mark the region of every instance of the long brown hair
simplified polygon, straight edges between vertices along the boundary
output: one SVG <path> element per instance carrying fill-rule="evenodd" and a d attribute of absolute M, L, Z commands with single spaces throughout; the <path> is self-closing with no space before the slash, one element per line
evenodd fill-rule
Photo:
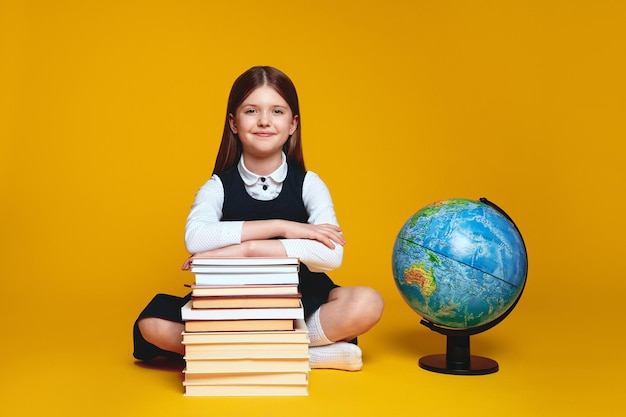
<path fill-rule="evenodd" d="M 257 87 L 268 86 L 277 91 L 288 104 L 293 116 L 298 116 L 298 123 L 296 129 L 283 146 L 283 150 L 286 155 L 287 161 L 305 169 L 301 140 L 301 133 L 302 119 L 300 115 L 298 96 L 294 85 L 287 75 L 274 67 L 266 66 L 255 66 L 240 75 L 235 81 L 231 89 L 229 96 L 223 133 L 213 173 L 218 174 L 228 170 L 238 163 L 242 153 L 242 146 L 239 137 L 231 131 L 229 120 L 229 114 L 235 114 L 238 107 Z"/>

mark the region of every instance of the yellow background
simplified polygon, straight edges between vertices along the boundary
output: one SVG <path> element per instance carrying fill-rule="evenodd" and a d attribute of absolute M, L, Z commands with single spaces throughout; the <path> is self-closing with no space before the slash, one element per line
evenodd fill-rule
<path fill-rule="evenodd" d="M 621 1 L 428 1 L 424 0 L 280 2 L 0 0 L 0 258 L 2 333 L 0 395 L 3 415 L 188 415 L 315 416 L 338 415 L 440 416 L 455 415 L 616 415 L 624 411 L 624 279 L 625 81 L 625 8 Z M 386 298 L 386 311 L 379 325 L 360 340 L 365 362 L 362 372 L 312 371 L 306 398 L 186 398 L 177 367 L 144 367 L 132 359 L 131 327 L 136 315 L 157 291 L 183 295 L 190 276 L 178 269 L 184 259 L 183 226 L 195 192 L 211 173 L 223 122 L 227 95 L 234 78 L 252 65 L 274 65 L 291 76 L 300 94 L 306 163 L 329 185 L 347 241 L 344 265 L 331 276 L 341 285 L 362 284 L 376 287 Z M 398 230 L 410 215 L 432 201 L 453 197 L 476 198 L 485 196 L 502 207 L 517 221 L 527 243 L 530 267 L 527 288 L 515 312 L 496 328 L 472 338 L 472 353 L 497 359 L 501 369 L 497 374 L 479 377 L 455 377 L 426 372 L 416 365 L 421 356 L 445 351 L 445 338 L 419 325 L 419 318 L 401 299 L 391 276 L 391 249 Z"/>

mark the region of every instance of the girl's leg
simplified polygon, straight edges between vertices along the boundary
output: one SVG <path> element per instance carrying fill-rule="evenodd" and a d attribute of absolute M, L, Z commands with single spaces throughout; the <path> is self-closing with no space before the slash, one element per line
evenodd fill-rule
<path fill-rule="evenodd" d="M 181 334 L 183 329 L 181 314 L 181 307 L 192 298 L 190 293 L 183 297 L 166 294 L 156 294 L 141 312 L 133 327 L 134 357 L 140 360 L 150 360 L 158 356 L 175 357 L 180 356 L 184 351 Z"/>
<path fill-rule="evenodd" d="M 161 349 L 179 354 L 184 355 L 184 346 L 182 343 L 182 333 L 185 326 L 180 323 L 154 317 L 147 317 L 139 320 L 137 324 L 142 335 L 145 340 Z"/>
<path fill-rule="evenodd" d="M 346 342 L 364 333 L 376 324 L 381 316 L 383 308 L 383 301 L 379 294 L 371 288 L 363 287 L 343 287 L 333 289 L 330 294 L 328 302 L 310 316 L 307 320 L 310 340 L 310 364 L 312 368 L 328 368 L 352 371 L 360 370 L 362 366 L 361 351 L 359 347 L 354 344 Z"/>
<path fill-rule="evenodd" d="M 330 292 L 328 302 L 321 307 L 319 313 L 319 322 L 326 337 L 332 341 L 349 341 L 371 329 L 380 319 L 384 306 L 383 298 L 373 288 L 359 286 L 341 287 L 335 288 Z"/>

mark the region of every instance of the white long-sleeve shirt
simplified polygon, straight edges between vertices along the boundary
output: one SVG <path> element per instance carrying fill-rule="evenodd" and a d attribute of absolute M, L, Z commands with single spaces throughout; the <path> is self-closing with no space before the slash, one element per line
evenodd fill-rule
<path fill-rule="evenodd" d="M 243 221 L 221 221 L 224 198 L 224 189 L 219 176 L 214 175 L 197 191 L 185 228 L 185 242 L 187 250 L 192 254 L 241 243 Z M 280 239 L 288 256 L 297 257 L 312 271 L 317 272 L 329 271 L 340 266 L 343 256 L 343 245 L 336 244 L 333 250 L 318 241 L 306 239 Z M 304 181 L 302 193 L 303 201 L 309 216 L 308 224 L 329 224 L 338 225 L 333 203 L 328 188 L 317 174 L 307 170 Z M 246 169 L 242 156 L 237 167 L 249 195 L 258 200 L 270 201 L 279 195 L 288 170 L 285 157 L 283 153 L 283 162 L 279 168 L 268 176 L 259 176 Z"/>

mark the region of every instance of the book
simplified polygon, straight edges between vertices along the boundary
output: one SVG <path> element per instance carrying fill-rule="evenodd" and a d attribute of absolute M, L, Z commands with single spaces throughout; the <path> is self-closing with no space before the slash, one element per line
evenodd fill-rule
<path fill-rule="evenodd" d="M 200 297 L 205 296 L 236 296 L 259 295 L 273 295 L 298 294 L 298 284 L 272 284 L 270 285 L 210 285 L 206 286 L 202 285 L 192 285 L 192 296 Z"/>
<path fill-rule="evenodd" d="M 183 382 L 185 392 L 184 396 L 308 396 L 308 384 L 280 385 L 206 385 L 189 383 Z"/>
<path fill-rule="evenodd" d="M 308 373 L 304 372 L 251 372 L 217 373 L 191 373 L 183 370 L 185 382 L 190 385 L 277 385 L 299 385 L 308 383 Z"/>
<path fill-rule="evenodd" d="M 268 331 L 290 331 L 294 329 L 294 319 L 266 319 L 262 320 L 254 319 L 249 320 L 193 320 L 184 322 L 184 332 L 245 332 Z"/>
<path fill-rule="evenodd" d="M 299 258 L 295 257 L 195 257 L 192 261 L 192 265 L 217 266 L 227 266 L 232 265 L 236 266 L 251 265 L 259 266 L 274 265 L 299 265 Z"/>
<path fill-rule="evenodd" d="M 191 306 L 194 309 L 241 308 L 296 308 L 300 306 L 301 294 L 285 294 L 263 295 L 227 296 L 206 296 L 208 297 L 194 296 L 192 293 Z"/>
<path fill-rule="evenodd" d="M 298 284 L 299 259 L 292 257 L 255 257 L 233 258 L 205 258 L 199 257 L 192 260 L 190 268 L 191 272 L 195 274 L 196 285 L 230 285 L 261 284 Z"/>
<path fill-rule="evenodd" d="M 185 348 L 185 357 L 189 359 L 210 359 L 240 357 L 273 358 L 283 358 L 300 357 L 308 355 L 309 344 L 305 342 L 300 342 L 290 343 L 286 342 L 278 343 L 269 342 L 261 343 L 252 343 L 248 342 L 238 343 L 196 343 L 183 341 Z"/>
<path fill-rule="evenodd" d="M 181 315 L 185 326 L 181 336 L 185 349 L 184 393 L 189 396 L 269 396 L 308 395 L 309 349 L 309 339 L 299 290 L 299 258 L 193 258 L 190 269 L 195 277 L 191 299 L 181 309 Z"/>
<path fill-rule="evenodd" d="M 192 264 L 190 271 L 196 273 L 227 274 L 235 274 L 256 273 L 271 274 L 292 273 L 300 271 L 298 265 L 231 265 L 221 266 L 217 265 L 209 266 L 199 266 Z"/>
<path fill-rule="evenodd" d="M 190 299 L 181 309 L 182 321 L 204 320 L 202 321 L 213 320 L 246 320 L 255 319 L 259 320 L 272 319 L 295 319 L 304 318 L 304 310 L 300 301 L 298 307 L 258 308 L 239 308 L 217 309 L 196 309 L 192 308 L 192 302 Z"/>
<path fill-rule="evenodd" d="M 277 285 L 286 284 L 297 285 L 299 282 L 299 276 L 297 271 L 276 273 L 261 272 L 257 270 L 238 272 L 220 273 L 216 271 L 210 272 L 200 272 L 196 271 L 192 268 L 195 278 L 195 284 L 205 286 L 224 286 L 247 285 Z"/>
<path fill-rule="evenodd" d="M 202 358 L 185 358 L 187 372 L 192 373 L 225 373 L 248 372 L 310 372 L 309 355 L 299 357 L 277 358 L 249 357 L 243 358 L 239 357 L 227 358 L 212 358 L 208 359 Z"/>
<path fill-rule="evenodd" d="M 264 331 L 224 331 L 202 332 L 182 332 L 183 344 L 200 343 L 213 343 L 217 344 L 222 343 L 296 343 L 300 342 L 309 343 L 308 330 L 304 319 L 298 319 L 294 321 L 292 330 Z"/>

